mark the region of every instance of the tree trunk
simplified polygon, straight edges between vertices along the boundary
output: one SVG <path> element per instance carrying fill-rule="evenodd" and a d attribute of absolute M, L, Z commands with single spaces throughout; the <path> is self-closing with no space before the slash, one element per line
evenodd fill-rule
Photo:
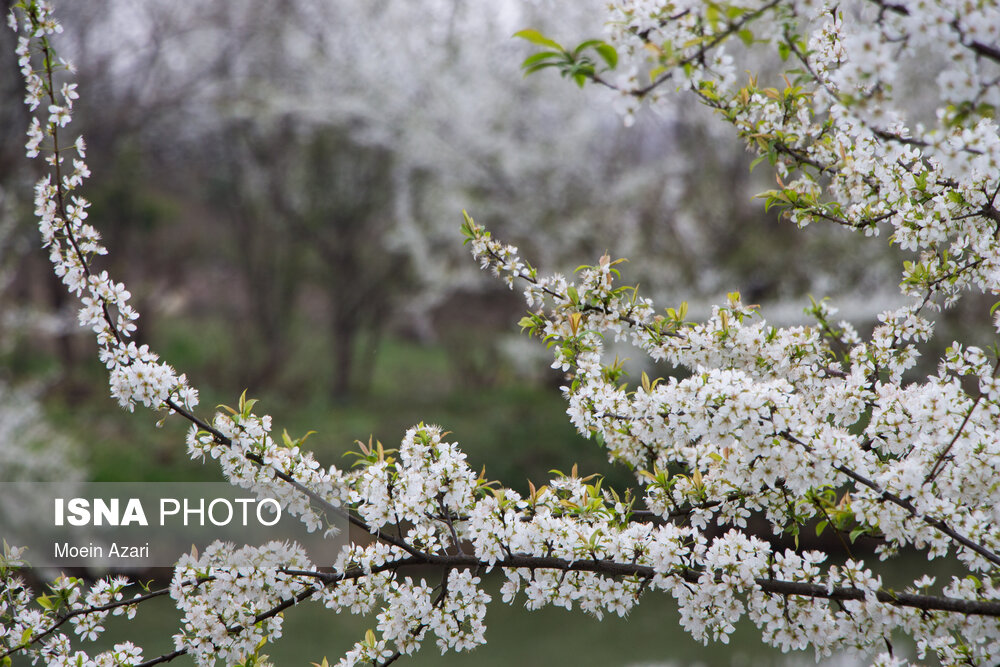
<path fill-rule="evenodd" d="M 333 329 L 333 354 L 334 364 L 331 387 L 331 397 L 337 401 L 343 401 L 349 397 L 352 383 L 354 342 L 357 332 L 356 328 L 349 318 L 339 318 L 335 315 L 335 321 Z"/>

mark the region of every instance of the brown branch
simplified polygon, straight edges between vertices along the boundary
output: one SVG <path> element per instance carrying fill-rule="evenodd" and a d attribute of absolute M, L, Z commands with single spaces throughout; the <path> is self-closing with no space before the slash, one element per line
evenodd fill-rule
<path fill-rule="evenodd" d="M 698 584 L 701 580 L 702 572 L 687 568 L 665 573 L 644 565 L 603 560 L 580 560 L 572 561 L 557 557 L 533 556 L 516 554 L 495 562 L 494 567 L 505 569 L 554 570 L 564 572 L 587 572 L 608 576 L 650 579 L 659 574 L 678 577 L 690 584 Z M 995 617 L 1000 617 L 1000 601 L 976 600 L 908 593 L 899 593 L 882 589 L 875 592 L 876 599 L 883 603 L 926 611 L 938 611 Z M 866 600 L 866 592 L 857 588 L 840 586 L 829 588 L 825 585 L 757 577 L 753 583 L 766 593 L 832 600 Z M 490 565 L 471 555 L 441 555 L 423 553 L 419 559 L 409 558 L 385 564 L 380 568 L 372 568 L 373 572 L 416 564 L 439 565 L 463 568 L 481 567 Z M 347 577 L 330 573 L 316 572 L 288 571 L 289 574 L 309 575 L 325 583 L 333 584 Z"/>
<path fill-rule="evenodd" d="M 553 570 L 563 572 L 584 572 L 615 577 L 634 577 L 649 581 L 659 574 L 678 577 L 687 584 L 696 585 L 701 582 L 703 573 L 689 568 L 683 568 L 670 572 L 659 572 L 649 566 L 603 560 L 582 560 L 570 561 L 559 557 L 519 555 L 515 554 L 497 562 L 492 566 L 506 569 Z M 874 592 L 875 599 L 884 604 L 930 612 L 942 612 L 991 617 L 1000 617 L 1000 601 L 976 600 L 891 591 L 885 588 Z M 293 569 L 282 570 L 287 574 L 313 578 L 326 586 L 380 572 L 416 565 L 440 565 L 449 568 L 476 568 L 490 565 L 474 556 L 466 555 L 445 555 L 421 553 L 419 557 L 410 557 L 393 561 L 368 569 L 359 568 L 339 574 Z M 840 602 L 848 600 L 866 602 L 870 593 L 856 587 L 842 586 L 829 587 L 825 585 L 757 577 L 752 582 L 761 591 L 786 597 L 801 597 Z M 256 616 L 254 623 L 270 618 L 313 595 L 323 587 L 309 588 Z M 188 652 L 182 649 L 142 663 L 137 667 L 146 667 L 168 661 Z M 237 634 L 242 631 L 242 627 L 230 628 L 230 633 Z M 721 577 L 714 577 L 715 583 L 721 582 Z"/>

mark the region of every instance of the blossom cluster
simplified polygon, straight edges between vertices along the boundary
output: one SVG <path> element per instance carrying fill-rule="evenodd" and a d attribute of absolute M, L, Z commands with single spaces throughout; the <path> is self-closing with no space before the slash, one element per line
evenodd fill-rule
<path fill-rule="evenodd" d="M 61 575 L 48 584 L 46 594 L 36 597 L 17 572 L 17 567 L 26 564 L 21 550 L 5 545 L 0 558 L 0 589 L 3 593 L 0 603 L 0 655 L 6 656 L 15 651 L 25 651 L 34 660 L 41 660 L 50 665 L 71 665 L 86 664 L 111 666 L 137 664 L 143 660 L 142 649 L 131 642 L 117 643 L 109 650 L 90 656 L 85 651 L 73 650 L 71 637 L 61 628 L 67 620 L 72 633 L 82 640 L 94 641 L 105 632 L 104 622 L 109 615 L 135 618 L 138 602 L 124 599 L 129 582 L 123 577 L 105 578 L 88 585 L 80 578 Z"/>
<path fill-rule="evenodd" d="M 645 506 L 666 522 L 683 512 L 697 538 L 713 525 L 736 527 L 724 537 L 745 544 L 730 561 L 744 566 L 743 581 L 758 576 L 879 590 L 879 581 L 833 565 L 821 574 L 815 558 L 805 563 L 809 577 L 796 570 L 776 574 L 778 563 L 802 562 L 797 553 L 772 554 L 768 545 L 741 531 L 751 513 L 766 517 L 775 534 L 794 532 L 811 520 L 831 523 L 836 531 L 873 537 L 884 559 L 904 548 L 927 549 L 931 557 L 952 554 L 993 582 L 1000 566 L 1000 483 L 993 472 L 1000 468 L 994 364 L 980 348 L 952 345 L 937 374 L 920 383 L 902 384 L 902 374 L 915 365 L 917 345 L 931 337 L 931 323 L 912 306 L 884 313 L 869 342 L 863 342 L 846 322 L 836 329 L 828 322 L 835 310 L 826 303 L 813 306 L 816 327 L 771 327 L 735 293 L 703 323 L 685 322 L 682 309 L 669 309 L 661 316 L 631 287 L 616 287 L 616 263 L 605 257 L 594 267 L 582 267 L 575 282 L 560 276 L 544 277 L 469 218 L 465 228 L 477 259 L 508 280 L 523 280 L 527 304 L 539 308 L 521 324 L 554 345 L 555 366 L 569 372 L 570 383 L 563 387 L 571 420 L 584 436 L 600 438 L 611 460 L 627 464 L 646 489 Z M 868 608 L 869 621 L 859 622 L 861 610 L 853 610 L 855 626 L 849 634 L 832 615 L 818 621 L 816 600 L 801 600 L 803 616 L 788 626 L 770 617 L 761 626 L 786 630 L 765 633 L 764 639 L 787 648 L 864 645 L 863 636 L 886 636 L 894 626 L 909 629 L 924 647 L 951 661 L 968 649 L 981 656 L 995 655 L 998 625 L 984 632 L 978 621 L 957 632 L 964 642 L 948 642 L 937 620 L 922 625 L 917 615 Z M 733 602 L 734 582 L 719 573 L 727 539 L 716 538 L 684 566 L 713 574 L 693 591 L 677 586 L 683 624 L 697 637 L 719 639 L 744 609 Z M 629 387 L 617 362 L 609 362 L 603 346 L 610 340 L 626 341 L 676 370 L 672 376 Z M 752 618 L 770 605 L 751 597 L 746 604 Z M 976 592 L 976 599 L 997 599 L 990 583 Z M 980 390 L 971 395 L 962 385 L 970 377 Z M 620 560 L 621 554 L 595 555 Z"/>
<path fill-rule="evenodd" d="M 186 649 L 199 665 L 214 665 L 219 657 L 227 664 L 236 664 L 255 654 L 262 641 L 277 639 L 282 635 L 283 616 L 273 613 L 273 608 L 285 600 L 293 599 L 309 587 L 308 582 L 286 572 L 286 568 L 311 569 L 312 565 L 301 548 L 296 545 L 272 542 L 258 547 L 236 548 L 229 543 L 215 542 L 199 555 L 193 554 L 185 555 L 177 562 L 169 592 L 182 613 L 182 631 L 173 636 L 177 649 Z"/>
<path fill-rule="evenodd" d="M 194 459 L 217 459 L 226 478 L 234 485 L 253 491 L 259 499 L 269 498 L 278 501 L 284 512 L 300 518 L 309 533 L 323 528 L 326 535 L 335 535 L 338 527 L 326 520 L 320 508 L 313 505 L 317 500 L 329 509 L 339 508 L 347 499 L 342 472 L 335 467 L 323 469 L 312 453 L 301 449 L 301 440 L 292 440 L 285 432 L 279 442 L 271 436 L 271 416 L 253 414 L 254 400 L 246 400 L 244 392 L 237 409 L 228 408 L 226 412 L 217 412 L 208 431 L 195 422 L 189 431 L 187 441 L 189 455 Z"/>
<path fill-rule="evenodd" d="M 997 201 L 1000 178 L 1000 134 L 994 112 L 1000 105 L 999 9 L 992 3 L 970 3 L 948 0 L 887 2 L 878 0 L 832 3 L 809 0 L 736 0 L 719 4 L 688 0 L 625 0 L 612 3 L 608 40 L 622 54 L 622 68 L 632 73 L 615 85 L 628 100 L 649 99 L 652 104 L 669 104 L 667 89 L 689 88 L 738 130 L 750 149 L 775 165 L 781 188 L 768 193 L 767 204 L 780 207 L 794 223 L 831 222 L 874 235 L 889 231 L 891 243 L 916 254 L 904 271 L 904 293 L 921 302 L 951 305 L 967 287 L 994 293 L 1000 288 L 1000 255 L 996 230 L 1000 217 Z M 771 49 L 782 59 L 783 78 L 774 86 L 765 86 L 756 74 L 744 85 L 737 83 L 728 53 L 746 49 L 747 44 L 756 52 Z M 913 80 L 929 71 L 937 73 L 937 87 L 915 90 Z M 647 84 L 638 72 L 653 74 Z"/>

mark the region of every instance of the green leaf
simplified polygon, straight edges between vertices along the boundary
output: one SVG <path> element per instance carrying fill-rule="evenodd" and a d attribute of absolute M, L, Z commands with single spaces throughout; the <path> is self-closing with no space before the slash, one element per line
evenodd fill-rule
<path fill-rule="evenodd" d="M 601 40 L 595 39 L 590 39 L 592 40 L 587 40 L 577 45 L 573 51 L 573 55 L 577 56 L 583 51 L 588 48 L 595 47 L 602 43 Z"/>
<path fill-rule="evenodd" d="M 662 65 L 661 67 L 657 67 L 650 70 L 649 75 L 650 81 L 655 81 L 662 75 L 671 69 Z"/>
<path fill-rule="evenodd" d="M 549 47 L 565 53 L 565 49 L 560 44 L 545 36 L 537 30 L 528 28 L 518 31 L 512 36 L 523 39 L 537 45 Z"/>
<path fill-rule="evenodd" d="M 543 62 L 530 66 L 524 68 L 524 75 L 527 76 L 541 70 L 549 67 L 553 67 L 558 66 L 559 63 L 553 62 Z"/>
<path fill-rule="evenodd" d="M 725 10 L 726 16 L 729 20 L 733 20 L 738 18 L 746 14 L 749 10 L 745 8 L 736 6 L 728 6 Z"/>
<path fill-rule="evenodd" d="M 746 46 L 752 46 L 754 39 L 754 35 L 752 31 L 746 28 L 737 31 L 737 36 L 741 39 Z"/>
<path fill-rule="evenodd" d="M 602 59 L 603 59 L 610 69 L 615 69 L 618 62 L 618 53 L 612 45 L 602 42 L 594 47 L 594 49 Z"/>
<path fill-rule="evenodd" d="M 561 58 L 564 54 L 558 52 L 548 51 L 543 51 L 538 53 L 533 54 L 525 59 L 521 64 L 521 69 L 527 69 L 542 63 L 545 65 L 553 65 L 556 63 L 545 63 L 545 61 L 557 58 Z"/>
<path fill-rule="evenodd" d="M 718 6 L 714 4 L 709 4 L 706 9 L 705 17 L 709 24 L 714 28 L 718 24 L 720 17 L 720 11 Z"/>

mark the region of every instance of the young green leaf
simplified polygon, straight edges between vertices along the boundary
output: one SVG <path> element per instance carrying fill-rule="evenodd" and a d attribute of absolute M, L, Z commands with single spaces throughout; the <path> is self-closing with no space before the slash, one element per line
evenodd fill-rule
<path fill-rule="evenodd" d="M 545 36 L 537 30 L 528 28 L 518 31 L 512 36 L 519 38 L 524 39 L 536 45 L 549 47 L 561 51 L 566 51 L 560 44 Z"/>
<path fill-rule="evenodd" d="M 609 69 L 615 69 L 618 62 L 618 54 L 614 47 L 609 44 L 603 42 L 594 46 L 594 49 L 605 62 L 608 66 Z"/>

